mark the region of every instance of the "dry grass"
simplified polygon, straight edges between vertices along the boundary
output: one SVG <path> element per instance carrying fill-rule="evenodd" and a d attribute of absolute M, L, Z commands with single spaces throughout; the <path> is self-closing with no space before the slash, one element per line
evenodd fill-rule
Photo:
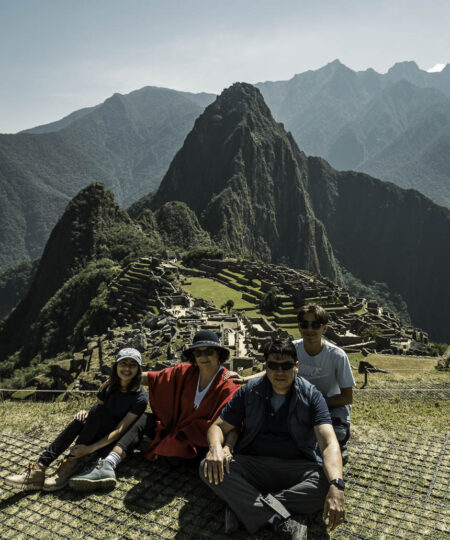
<path fill-rule="evenodd" d="M 392 396 L 356 390 L 352 416 L 352 437 L 349 444 L 350 462 L 346 469 L 348 522 L 331 535 L 333 540 L 354 538 L 367 539 L 447 539 L 449 530 L 448 485 L 450 477 L 450 458 L 446 436 L 450 423 L 449 400 L 417 399 L 418 394 Z M 160 466 L 134 458 L 120 466 L 120 482 L 116 489 L 109 493 L 78 495 L 67 489 L 53 494 L 15 492 L 0 483 L 0 538 L 24 538 L 49 539 L 74 538 L 106 539 L 133 538 L 227 538 L 222 534 L 223 506 L 197 478 L 195 471 L 183 470 L 168 471 Z M 84 397 L 61 403 L 0 401 L 0 456 L 3 466 L 1 476 L 20 469 L 30 460 L 36 459 L 45 443 L 70 421 L 77 410 L 89 408 L 94 401 L 94 396 Z M 408 388 L 419 385 L 446 385 L 448 394 L 449 373 L 434 370 L 435 359 L 377 356 L 367 358 L 373 365 L 389 370 L 388 374 L 369 374 L 369 389 Z M 240 539 L 248 538 L 242 530 L 234 537 Z M 363 380 L 357 375 L 359 387 Z"/>

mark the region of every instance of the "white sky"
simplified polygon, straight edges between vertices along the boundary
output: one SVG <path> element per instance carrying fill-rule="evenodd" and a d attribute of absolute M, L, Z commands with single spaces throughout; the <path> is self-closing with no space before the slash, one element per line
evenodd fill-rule
<path fill-rule="evenodd" d="M 266 0 L 0 0 L 0 133 L 9 133 L 58 119 L 77 109 L 102 102 L 115 92 L 126 93 L 147 85 L 163 86 L 180 90 L 218 92 L 236 81 L 257 82 L 267 80 L 284 80 L 309 69 L 317 69 L 336 58 L 354 70 L 374 69 L 384 74 L 397 61 L 413 60 L 424 70 L 450 62 L 450 2 L 445 0 Z"/>

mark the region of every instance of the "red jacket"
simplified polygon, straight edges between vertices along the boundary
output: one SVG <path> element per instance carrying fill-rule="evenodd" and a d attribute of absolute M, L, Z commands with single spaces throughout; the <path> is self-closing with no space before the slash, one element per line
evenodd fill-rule
<path fill-rule="evenodd" d="M 146 458 L 151 460 L 155 455 L 174 456 L 190 459 L 195 458 L 197 454 L 197 447 L 208 447 L 206 435 L 208 429 L 218 416 L 224 406 L 233 396 L 241 386 L 233 380 L 224 380 L 225 369 L 221 370 L 216 376 L 198 408 L 194 410 L 194 401 L 199 375 L 198 367 L 188 363 L 184 363 L 158 371 L 148 371 L 149 400 L 152 411 L 158 418 L 154 438 L 147 451 Z"/>

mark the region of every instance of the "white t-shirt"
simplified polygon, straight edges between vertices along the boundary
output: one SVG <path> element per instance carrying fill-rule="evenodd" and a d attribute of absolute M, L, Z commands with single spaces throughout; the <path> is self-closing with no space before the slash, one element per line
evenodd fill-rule
<path fill-rule="evenodd" d="M 208 385 L 201 391 L 199 390 L 200 380 L 200 374 L 198 380 L 196 392 L 194 400 L 194 409 L 197 409 L 209 389 L 211 385 L 218 373 L 224 369 L 224 367 L 220 366 Z"/>
<path fill-rule="evenodd" d="M 325 398 L 341 394 L 340 388 L 356 387 L 349 360 L 345 352 L 337 346 L 325 341 L 321 352 L 315 356 L 311 356 L 305 351 L 303 339 L 293 341 L 297 354 L 299 365 L 298 374 L 316 386 Z M 350 417 L 351 405 L 330 408 L 330 416 L 339 418 L 343 421 L 349 423 Z"/>

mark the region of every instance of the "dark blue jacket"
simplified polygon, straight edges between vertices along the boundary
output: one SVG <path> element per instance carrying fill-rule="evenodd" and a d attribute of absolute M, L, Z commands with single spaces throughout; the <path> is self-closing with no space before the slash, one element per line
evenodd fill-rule
<path fill-rule="evenodd" d="M 301 377 L 296 375 L 293 382 L 294 387 L 291 395 L 288 412 L 288 425 L 290 434 L 303 455 L 309 460 L 322 463 L 322 459 L 319 450 L 312 423 L 311 400 L 313 385 Z M 240 452 L 250 444 L 260 430 L 270 409 L 270 401 L 272 394 L 272 386 L 266 375 L 260 378 L 250 380 L 247 384 L 245 390 L 245 419 L 243 425 L 243 430 L 236 445 L 236 453 Z"/>

